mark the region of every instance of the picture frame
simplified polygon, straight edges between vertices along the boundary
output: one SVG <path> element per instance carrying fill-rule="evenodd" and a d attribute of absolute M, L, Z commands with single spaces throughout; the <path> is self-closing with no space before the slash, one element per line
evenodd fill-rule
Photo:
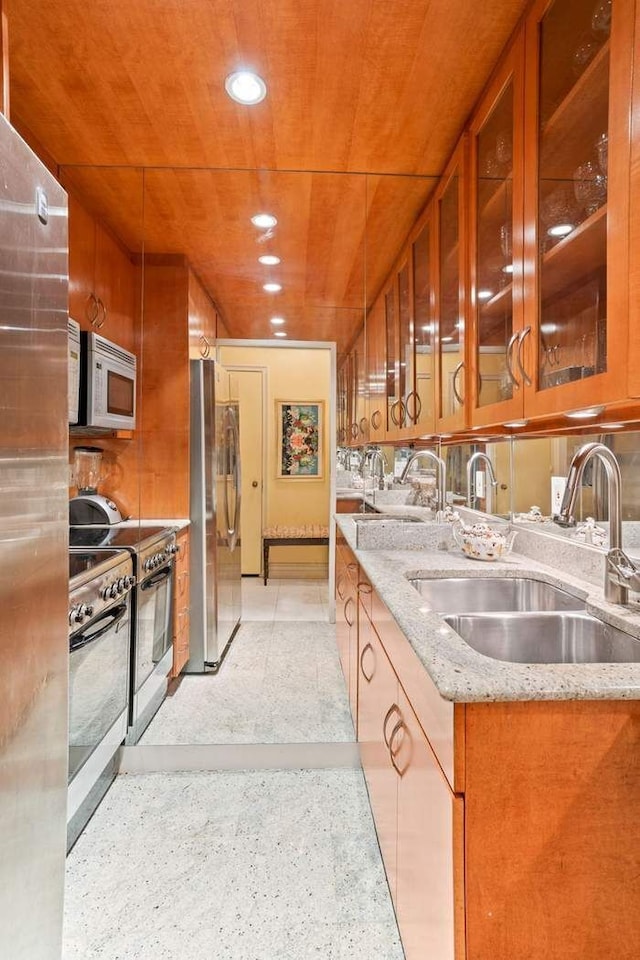
<path fill-rule="evenodd" d="M 278 479 L 317 480 L 323 478 L 324 443 L 323 439 L 324 423 L 324 401 L 298 401 L 276 400 L 277 447 L 277 468 L 276 475 Z"/>

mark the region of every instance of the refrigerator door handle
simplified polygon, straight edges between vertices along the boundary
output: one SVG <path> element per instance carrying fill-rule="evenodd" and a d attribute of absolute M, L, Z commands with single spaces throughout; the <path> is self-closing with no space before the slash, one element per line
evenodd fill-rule
<path fill-rule="evenodd" d="M 239 532 L 241 500 L 241 479 L 239 434 L 237 420 L 233 406 L 228 406 L 226 410 L 227 418 L 227 435 L 229 442 L 229 453 L 232 464 L 235 501 L 235 505 L 233 521 L 231 521 L 229 514 L 229 504 L 228 491 L 225 484 L 225 507 L 230 551 L 234 550 L 238 542 Z"/>

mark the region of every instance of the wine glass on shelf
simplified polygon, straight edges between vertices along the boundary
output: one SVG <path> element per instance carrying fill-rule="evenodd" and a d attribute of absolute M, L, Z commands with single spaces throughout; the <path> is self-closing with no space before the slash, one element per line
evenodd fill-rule
<path fill-rule="evenodd" d="M 605 175 L 607 174 L 608 160 L 608 133 L 604 131 L 597 140 L 595 146 L 599 166 L 601 170 Z"/>
<path fill-rule="evenodd" d="M 573 175 L 574 185 L 574 192 L 576 199 L 588 216 L 592 215 L 606 202 L 607 190 L 607 177 L 596 166 L 591 160 L 587 160 L 576 168 Z"/>

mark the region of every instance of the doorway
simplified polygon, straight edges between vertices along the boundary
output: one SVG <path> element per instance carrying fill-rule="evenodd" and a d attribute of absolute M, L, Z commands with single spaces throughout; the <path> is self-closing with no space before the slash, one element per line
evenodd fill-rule
<path fill-rule="evenodd" d="M 266 379 L 265 368 L 228 366 L 236 385 L 240 415 L 240 448 L 242 469 L 241 478 L 241 533 L 242 555 L 241 571 L 243 576 L 261 576 L 261 552 L 263 521 L 264 473 L 264 418 Z"/>

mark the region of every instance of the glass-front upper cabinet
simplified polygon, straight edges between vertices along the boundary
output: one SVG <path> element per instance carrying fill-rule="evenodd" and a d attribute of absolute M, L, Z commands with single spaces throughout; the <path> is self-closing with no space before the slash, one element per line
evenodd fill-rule
<path fill-rule="evenodd" d="M 465 381 L 465 328 L 467 297 L 466 292 L 466 220 L 465 187 L 467 139 L 465 135 L 454 153 L 436 194 L 436 204 L 438 228 L 438 283 L 436 301 L 436 318 L 438 353 L 438 431 L 458 430 L 465 427 L 465 400 L 467 392 Z"/>
<path fill-rule="evenodd" d="M 631 61 L 633 50 L 634 0 L 542 0 L 533 9 L 527 25 L 525 143 L 526 176 L 537 170 L 537 179 L 525 182 L 525 224 L 536 224 L 534 257 L 525 273 L 525 323 L 534 331 L 527 345 L 525 363 L 531 382 L 526 385 L 525 411 L 532 414 L 554 413 L 627 397 L 628 268 L 628 190 L 630 143 Z"/>
<path fill-rule="evenodd" d="M 476 113 L 470 127 L 470 215 L 471 323 L 470 338 L 472 347 L 470 361 L 471 423 L 484 425 L 522 417 L 525 373 L 521 363 L 524 336 L 522 287 L 523 261 L 523 124 L 524 35 L 522 33 L 509 52 Z"/>
<path fill-rule="evenodd" d="M 435 292 L 433 277 L 434 254 L 433 256 L 434 236 L 432 220 L 428 218 L 412 245 L 413 335 L 413 345 L 412 356 L 414 380 L 413 396 L 409 395 L 408 408 L 408 416 L 417 433 L 433 432 L 435 428 L 435 381 L 434 344 L 435 324 L 434 320 Z"/>
<path fill-rule="evenodd" d="M 386 351 L 385 337 L 386 337 L 384 302 L 382 298 L 377 298 L 367 317 L 366 333 L 369 427 L 369 441 L 375 443 L 384 440 L 386 433 L 386 365 L 385 361 Z"/>

